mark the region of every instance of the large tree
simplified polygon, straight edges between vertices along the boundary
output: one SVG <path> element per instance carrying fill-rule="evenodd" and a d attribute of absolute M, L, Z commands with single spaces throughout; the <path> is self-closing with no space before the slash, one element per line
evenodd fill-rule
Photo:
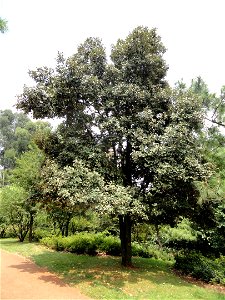
<path fill-rule="evenodd" d="M 53 150 L 48 152 L 53 159 L 57 159 L 62 165 L 71 164 L 74 158 L 83 159 L 90 170 L 97 169 L 104 178 L 105 186 L 105 194 L 108 198 L 102 194 L 100 198 L 102 205 L 98 204 L 101 209 L 117 215 L 119 219 L 122 256 L 122 264 L 127 266 L 131 264 L 131 229 L 133 223 L 138 216 L 148 218 L 150 222 L 157 224 L 166 223 L 174 224 L 180 215 L 190 215 L 192 210 L 197 204 L 199 194 L 195 181 L 206 179 L 208 172 L 202 162 L 200 145 L 198 145 L 196 132 L 200 130 L 202 123 L 201 103 L 200 99 L 190 91 L 171 90 L 165 79 L 167 67 L 163 57 L 165 49 L 155 29 L 139 27 L 132 31 L 125 40 L 120 40 L 112 47 L 111 62 L 107 62 L 104 48 L 99 39 L 90 38 L 78 47 L 77 53 L 66 59 L 59 53 L 55 70 L 44 67 L 30 72 L 31 77 L 35 80 L 36 85 L 32 87 L 25 87 L 23 93 L 18 100 L 17 107 L 23 109 L 25 113 L 32 112 L 35 118 L 54 117 L 63 117 L 65 120 L 58 131 L 47 144 Z M 60 156 L 60 149 L 66 149 L 64 156 Z M 59 151 L 54 151 L 54 144 Z"/>

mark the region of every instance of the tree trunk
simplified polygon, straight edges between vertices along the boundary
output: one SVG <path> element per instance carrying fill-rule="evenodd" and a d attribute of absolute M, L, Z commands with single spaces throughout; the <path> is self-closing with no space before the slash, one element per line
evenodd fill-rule
<path fill-rule="evenodd" d="M 125 216 L 119 216 L 120 233 L 121 247 L 122 261 L 122 265 L 128 267 L 128 266 L 132 266 L 132 262 L 131 260 L 132 256 L 131 243 L 131 217 L 127 215 Z"/>
<path fill-rule="evenodd" d="M 132 260 L 131 239 L 131 216 L 127 215 L 123 216 L 119 216 L 120 233 L 121 247 L 122 261 L 122 265 L 127 267 L 132 266 Z M 127 140 L 127 144 L 125 154 L 122 160 L 122 170 L 124 175 L 123 182 L 125 187 L 128 186 L 132 186 L 132 161 L 131 156 L 132 150 L 132 146 L 130 142 L 130 138 L 128 135 Z"/>
<path fill-rule="evenodd" d="M 159 227 L 158 224 L 155 224 L 156 233 L 157 237 L 157 242 L 160 248 L 162 249 L 163 246 L 162 245 L 159 231 Z"/>
<path fill-rule="evenodd" d="M 63 237 L 64 237 L 64 233 L 65 227 L 64 229 L 64 225 L 63 223 L 60 227 L 61 232 L 62 236 Z"/>
<path fill-rule="evenodd" d="M 33 228 L 34 218 L 33 213 L 30 213 L 30 217 L 29 228 L 29 242 L 32 242 L 33 234 Z"/>
<path fill-rule="evenodd" d="M 67 237 L 69 233 L 69 229 L 70 217 L 68 217 L 67 221 L 66 219 L 65 230 L 65 236 Z"/>

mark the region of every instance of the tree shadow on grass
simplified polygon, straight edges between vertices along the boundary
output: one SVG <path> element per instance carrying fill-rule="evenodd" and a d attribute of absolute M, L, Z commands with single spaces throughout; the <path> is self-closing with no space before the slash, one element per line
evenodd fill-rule
<path fill-rule="evenodd" d="M 109 256 L 98 256 L 78 255 L 70 253 L 62 252 L 49 251 L 45 249 L 44 252 L 33 254 L 30 258 L 39 266 L 34 266 L 30 261 L 12 265 L 10 266 L 18 269 L 22 272 L 33 273 L 37 273 L 37 277 L 46 282 L 51 282 L 60 286 L 66 286 L 70 284 L 74 286 L 79 285 L 86 287 L 85 293 L 92 297 L 92 291 L 98 293 L 95 297 L 100 299 L 105 291 L 110 296 L 106 296 L 105 299 L 134 299 L 133 296 L 138 299 L 156 299 L 162 293 L 161 299 L 178 299 L 184 289 L 187 295 L 191 293 L 196 293 L 195 299 L 206 299 L 206 291 L 201 292 L 195 288 L 192 284 L 171 273 L 170 264 L 155 259 L 133 258 L 134 268 L 125 268 L 120 265 L 120 258 Z M 218 299 L 223 299 L 224 295 L 218 294 Z M 170 298 L 167 296 L 167 292 L 170 293 Z M 56 275 L 62 278 L 63 280 L 59 279 Z M 207 299 L 216 299 L 210 297 Z M 48 272 L 56 273 L 55 275 Z M 200 297 L 196 294 L 200 293 Z"/>
<path fill-rule="evenodd" d="M 39 275 L 41 280 L 57 284 L 64 286 L 68 283 L 74 285 L 83 284 L 85 288 L 94 287 L 95 291 L 98 288 L 100 297 L 102 296 L 102 290 L 107 291 L 112 297 L 116 295 L 115 299 L 128 299 L 130 291 L 139 298 L 143 299 L 143 295 L 150 299 L 155 299 L 153 294 L 159 291 L 170 292 L 172 298 L 165 297 L 165 299 L 181 299 L 178 294 L 183 296 L 183 289 L 189 294 L 190 292 L 198 294 L 200 290 L 195 290 L 195 285 L 188 282 L 172 273 L 170 268 L 171 264 L 155 259 L 133 258 L 134 268 L 125 268 L 120 265 L 120 258 L 108 256 L 94 256 L 78 255 L 70 253 L 50 251 L 45 248 L 41 253 L 32 254 L 31 259 L 42 269 L 43 273 Z M 22 264 L 15 266 L 23 272 L 35 273 L 30 264 L 26 265 Z M 192 299 L 206 299 L 207 288 L 200 296 Z M 8 241 L 8 245 L 18 244 L 18 241 Z M 63 278 L 63 281 L 53 274 L 47 272 L 53 272 Z M 218 299 L 224 299 L 224 295 L 218 294 Z M 151 293 L 151 298 L 147 296 Z M 159 297 L 157 293 L 155 298 Z M 210 297 L 207 299 L 216 299 Z"/>
<path fill-rule="evenodd" d="M 49 252 L 33 255 L 32 258 L 39 266 L 46 266 L 50 272 L 54 272 L 63 277 L 66 282 L 75 285 L 82 283 L 87 283 L 91 285 L 100 286 L 116 290 L 121 290 L 127 283 L 138 287 L 139 283 L 146 282 L 153 286 L 158 285 L 163 285 L 167 284 L 175 286 L 190 286 L 190 283 L 184 281 L 175 275 L 171 274 L 169 265 L 164 262 L 153 259 L 134 258 L 134 268 L 125 268 L 120 265 L 120 258 L 108 256 L 104 257 L 98 256 L 93 257 L 82 255 L 77 255 L 69 253 Z"/>

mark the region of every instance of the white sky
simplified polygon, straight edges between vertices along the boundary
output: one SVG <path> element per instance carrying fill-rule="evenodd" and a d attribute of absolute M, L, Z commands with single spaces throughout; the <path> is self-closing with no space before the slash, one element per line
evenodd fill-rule
<path fill-rule="evenodd" d="M 165 56 L 169 69 L 167 78 L 172 85 L 182 78 L 188 85 L 191 79 L 200 75 L 206 82 L 212 92 L 219 93 L 221 88 L 225 83 L 225 0 L 110 0 L 0 0 L 0 16 L 8 20 L 9 32 L 0 35 L 0 109 L 12 108 L 12 105 L 16 103 L 16 95 L 22 93 L 23 85 L 31 83 L 27 74 L 28 70 L 43 66 L 54 66 L 56 56 L 58 51 L 63 51 L 66 57 L 76 52 L 76 47 L 88 37 L 100 37 L 109 54 L 111 44 L 116 44 L 117 38 L 125 38 L 135 27 L 140 25 L 158 28 L 158 34 L 162 37 L 162 41 L 168 50 Z"/>

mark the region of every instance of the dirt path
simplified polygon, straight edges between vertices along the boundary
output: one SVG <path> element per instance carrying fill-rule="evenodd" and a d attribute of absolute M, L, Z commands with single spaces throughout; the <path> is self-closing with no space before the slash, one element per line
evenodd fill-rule
<path fill-rule="evenodd" d="M 25 258 L 18 255 L 9 253 L 4 251 L 0 251 L 1 255 L 1 299 L 37 299 L 41 300 L 48 299 L 62 299 L 60 300 L 69 299 L 81 299 L 79 300 L 91 299 L 81 294 L 77 288 L 66 285 L 63 281 L 53 274 L 52 274 L 44 269 L 39 267 L 29 260 Z"/>

